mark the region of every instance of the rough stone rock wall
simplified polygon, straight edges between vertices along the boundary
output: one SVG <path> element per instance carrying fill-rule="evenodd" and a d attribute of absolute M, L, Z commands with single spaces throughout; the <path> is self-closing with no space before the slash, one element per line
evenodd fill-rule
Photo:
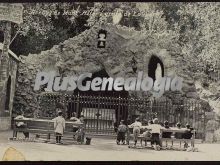
<path fill-rule="evenodd" d="M 109 76 L 114 77 L 124 76 L 124 78 L 133 76 L 133 78 L 137 76 L 138 71 L 143 71 L 144 75 L 148 75 L 148 63 L 151 55 L 156 54 L 161 60 L 165 67 L 165 76 L 172 76 L 177 75 L 184 78 L 183 96 L 196 99 L 198 98 L 192 77 L 187 76 L 186 72 L 182 68 L 184 66 L 178 66 L 176 62 L 177 60 L 181 61 L 182 57 L 178 55 L 178 50 L 172 48 L 172 41 L 162 42 L 156 40 L 148 34 L 143 34 L 142 32 L 130 31 L 125 27 L 116 26 L 109 24 L 102 27 L 95 26 L 88 30 L 73 38 L 68 39 L 59 45 L 55 45 L 51 50 L 43 51 L 39 54 L 31 54 L 27 56 L 22 56 L 22 62 L 19 66 L 18 71 L 18 75 L 16 89 L 16 96 L 14 102 L 15 110 L 24 109 L 27 114 L 33 115 L 39 105 L 36 97 L 42 92 L 37 92 L 33 91 L 36 75 L 38 71 L 45 71 L 56 70 L 58 74 L 65 76 L 70 75 L 79 75 L 85 72 L 91 72 L 93 73 L 102 69 L 105 69 Z M 97 34 L 100 29 L 104 29 L 107 31 L 106 48 L 104 49 L 97 48 Z M 137 61 L 137 73 L 133 72 L 130 62 L 133 56 Z M 140 97 L 147 96 L 146 92 L 130 92 L 130 94 Z M 181 71 L 178 74 L 177 70 Z"/>
<path fill-rule="evenodd" d="M 9 61 L 8 65 L 0 65 L 0 122 L 1 120 L 0 130 L 6 130 L 10 128 L 11 126 L 11 116 L 13 104 L 13 100 L 15 91 L 16 75 L 17 71 L 17 61 L 16 61 L 10 56 L 8 60 L 10 60 Z M 2 76 L 3 74 L 7 76 L 6 77 Z M 7 87 L 8 87 L 10 86 L 10 87 L 7 91 Z M 8 99 L 9 103 L 5 101 Z M 4 105 L 9 104 L 6 106 Z M 10 78 L 10 82 L 9 80 Z M 9 86 L 7 86 L 8 84 Z M 10 94 L 8 93 L 10 92 Z M 7 98 L 5 97 L 9 97 Z M 10 88 L 10 91 L 9 90 Z"/>

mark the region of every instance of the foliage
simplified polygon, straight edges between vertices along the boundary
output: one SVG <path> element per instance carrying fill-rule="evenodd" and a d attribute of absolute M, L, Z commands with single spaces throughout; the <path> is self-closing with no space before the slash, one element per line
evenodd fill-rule
<path fill-rule="evenodd" d="M 179 3 L 173 2 L 159 3 L 144 3 L 124 2 L 98 3 L 77 2 L 73 3 L 27 3 L 23 4 L 24 8 L 24 23 L 19 26 L 13 24 L 14 28 L 11 36 L 15 36 L 16 32 L 20 31 L 11 46 L 11 49 L 18 54 L 28 55 L 30 53 L 38 53 L 41 51 L 50 49 L 54 45 L 58 44 L 63 41 L 78 34 L 96 24 L 101 23 L 111 23 L 127 27 L 134 30 L 139 31 L 157 41 L 159 46 L 167 47 L 168 50 L 172 49 L 175 54 L 182 55 L 179 61 L 190 73 L 194 73 L 190 76 L 204 78 L 206 75 L 201 73 L 202 69 L 206 66 L 206 61 L 208 61 L 213 65 L 218 65 L 215 61 L 220 59 L 219 53 L 220 51 L 220 46 L 218 42 L 220 39 L 219 30 L 220 32 L 220 9 L 219 11 L 220 4 L 219 2 L 213 3 L 203 2 L 191 3 Z M 81 14 L 85 11 L 90 14 Z"/>
<path fill-rule="evenodd" d="M 180 39 L 179 39 L 182 51 L 182 52 L 187 59 L 189 59 L 189 62 L 194 62 L 190 64 L 193 66 L 193 64 L 197 65 L 198 71 L 201 72 L 199 65 L 204 67 L 207 61 L 216 66 L 216 60 L 220 60 L 219 52 L 220 46 L 218 42 L 220 38 L 219 32 L 220 28 L 220 22 L 219 18 L 220 14 L 219 7 L 220 7 L 220 3 L 203 3 L 187 3 L 187 5 L 182 5 L 178 11 L 180 18 L 178 25 L 181 29 L 180 34 Z"/>
<path fill-rule="evenodd" d="M 209 120 L 206 125 L 206 131 L 214 131 L 218 129 L 219 127 L 219 123 L 217 121 L 213 120 Z"/>
<path fill-rule="evenodd" d="M 91 3 L 27 3 L 23 4 L 24 8 L 23 15 L 24 23 L 19 26 L 18 25 L 14 25 L 12 36 L 15 36 L 16 33 L 19 32 L 17 36 L 11 45 L 11 49 L 19 55 L 27 55 L 30 53 L 38 53 L 41 51 L 50 49 L 54 45 L 59 43 L 84 31 L 87 27 L 85 26 L 88 16 L 78 14 L 81 10 L 85 10 Z"/>

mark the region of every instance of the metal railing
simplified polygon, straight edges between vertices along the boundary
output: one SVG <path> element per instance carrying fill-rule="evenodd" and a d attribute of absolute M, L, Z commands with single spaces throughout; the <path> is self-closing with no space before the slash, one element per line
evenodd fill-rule
<path fill-rule="evenodd" d="M 200 102 L 196 100 L 192 100 L 186 99 L 181 98 L 176 100 L 172 100 L 167 98 L 151 99 L 142 98 L 122 97 L 110 97 L 99 95 L 94 96 L 82 94 L 70 95 L 61 95 L 45 94 L 41 96 L 41 101 L 53 103 L 62 103 L 66 109 L 66 117 L 67 119 L 73 116 L 78 117 L 83 115 L 85 119 L 86 131 L 96 134 L 115 134 L 115 129 L 121 120 L 123 120 L 129 124 L 135 120 L 138 116 L 143 123 L 157 117 L 162 124 L 166 119 L 172 125 L 170 126 L 175 126 L 177 122 L 180 122 L 183 126 L 188 123 L 196 129 L 198 133 L 203 133 L 205 130 L 205 110 L 201 106 Z"/>

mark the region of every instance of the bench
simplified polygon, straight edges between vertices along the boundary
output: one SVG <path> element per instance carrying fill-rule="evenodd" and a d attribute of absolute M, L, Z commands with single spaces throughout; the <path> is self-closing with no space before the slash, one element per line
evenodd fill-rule
<path fill-rule="evenodd" d="M 23 132 L 34 133 L 39 139 L 40 135 L 46 135 L 47 137 L 47 141 L 50 141 L 51 137 L 51 134 L 54 134 L 54 122 L 53 120 L 39 119 L 30 118 L 27 118 L 23 119 L 14 119 L 13 132 L 13 138 L 17 138 L 17 132 Z M 78 135 L 76 131 L 77 131 L 79 127 L 84 128 L 84 124 L 82 123 L 78 123 L 70 121 L 66 121 L 65 123 L 65 127 L 64 134 L 63 136 L 67 138 L 68 137 L 73 140 L 73 138 L 76 134 Z M 16 125 L 17 122 L 24 122 L 25 124 L 25 128 L 17 128 Z M 83 138 L 81 141 L 82 144 L 83 140 Z M 76 128 L 74 131 L 74 127 Z"/>
<path fill-rule="evenodd" d="M 181 148 L 183 143 L 183 145 L 190 144 L 191 144 L 192 147 L 196 146 L 195 145 L 195 131 L 192 131 L 193 134 L 192 135 L 191 139 L 186 139 L 182 138 L 180 139 L 174 138 L 172 135 L 171 138 L 163 138 L 160 136 L 161 147 L 163 148 L 167 148 L 168 146 L 168 142 L 171 142 L 171 147 L 173 147 L 174 143 L 177 142 L 179 143 L 179 148 Z M 168 129 L 165 128 L 161 129 L 161 136 L 163 132 L 171 132 L 173 134 L 178 133 L 176 132 L 184 134 L 187 129 L 184 128 L 180 129 L 172 127 L 171 127 Z M 140 142 L 142 146 L 142 141 L 145 140 L 148 142 L 152 141 L 151 140 L 151 138 L 144 138 L 143 133 L 143 132 L 147 130 L 150 131 L 151 131 L 149 127 L 147 126 L 143 126 L 141 127 L 140 136 L 139 134 L 138 139 L 140 139 Z M 127 136 L 128 142 L 129 143 L 130 138 L 134 138 L 132 137 L 135 135 L 131 134 L 130 133 L 128 138 Z M 133 132 L 131 127 L 130 129 L 129 127 L 129 131 L 132 132 Z M 164 144 L 165 141 L 165 146 Z"/>
<path fill-rule="evenodd" d="M 179 147 L 180 149 L 183 143 L 184 145 L 187 144 L 187 147 L 190 142 L 192 148 L 193 147 L 195 146 L 195 131 L 191 131 L 192 133 L 192 137 L 189 139 L 182 138 L 178 139 L 173 137 L 175 136 L 171 136 L 171 138 L 162 138 L 162 137 L 160 138 L 162 147 L 164 147 L 163 144 L 163 142 L 166 142 L 166 146 L 165 147 L 169 146 L 168 145 L 168 142 L 171 142 L 171 145 L 172 147 L 174 142 L 178 142 L 179 143 Z M 164 132 L 171 132 L 172 134 L 179 133 L 184 134 L 187 130 L 186 128 L 182 128 L 180 129 L 172 127 L 171 127 L 168 129 L 165 128 L 161 129 L 161 135 Z M 186 147 L 185 145 L 184 148 Z"/>

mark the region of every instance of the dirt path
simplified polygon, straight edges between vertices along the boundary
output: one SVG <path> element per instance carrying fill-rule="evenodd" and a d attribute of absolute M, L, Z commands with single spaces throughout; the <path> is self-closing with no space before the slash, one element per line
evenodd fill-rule
<path fill-rule="evenodd" d="M 154 160 L 176 161 L 178 160 L 183 161 L 187 161 L 194 160 L 199 161 L 220 160 L 220 144 L 198 144 L 195 146 L 199 148 L 199 152 L 172 151 L 157 151 L 146 149 L 130 149 L 125 145 L 121 145 L 119 146 L 115 144 L 115 140 L 111 139 L 92 138 L 92 145 L 59 145 L 42 143 L 30 142 L 8 141 L 6 138 L 10 136 L 11 132 L 0 132 L 0 159 L 2 159 L 4 153 L 9 146 L 15 148 L 23 154 L 24 154 L 26 159 L 35 161 L 38 160 L 46 160 L 44 161 L 53 160 L 65 160 L 75 161 L 79 160 L 84 161 L 92 161 L 97 160 L 103 161 L 124 160 L 122 161 L 131 160 L 149 160 L 156 161 Z"/>

